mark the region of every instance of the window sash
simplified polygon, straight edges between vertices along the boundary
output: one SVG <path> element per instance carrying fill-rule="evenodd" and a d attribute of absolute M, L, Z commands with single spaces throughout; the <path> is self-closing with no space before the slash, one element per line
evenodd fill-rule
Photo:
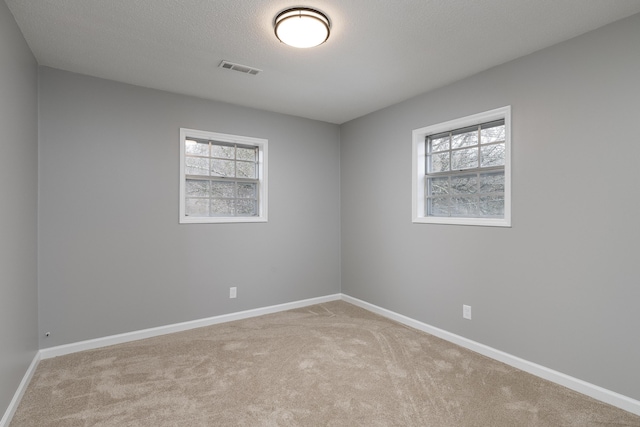
<path fill-rule="evenodd" d="M 193 179 L 186 175 L 185 181 L 200 181 L 213 183 L 215 182 L 229 184 L 233 184 L 232 196 L 227 196 L 214 194 L 213 190 L 209 190 L 208 194 L 202 195 L 185 195 L 185 203 L 198 200 L 203 201 L 207 200 L 209 206 L 208 211 L 208 215 L 194 215 L 197 217 L 219 217 L 223 216 L 242 217 L 254 217 L 259 215 L 260 197 L 260 182 L 256 179 L 221 179 L 218 177 L 204 177 L 198 176 Z M 255 184 L 254 197 L 244 197 L 240 196 L 238 186 L 245 183 Z M 213 201 L 230 201 L 231 211 L 227 212 L 214 212 L 212 207 Z M 239 212 L 241 206 L 246 204 L 246 202 L 253 202 L 253 213 Z M 193 216 L 186 213 L 185 211 L 185 216 Z"/>
<path fill-rule="evenodd" d="M 199 153 L 186 153 L 186 146 L 184 158 L 185 167 L 188 167 L 188 159 L 198 159 L 207 160 L 208 166 L 206 174 L 189 174 L 185 172 L 185 176 L 190 177 L 208 177 L 257 180 L 259 175 L 258 147 L 250 145 L 219 141 L 194 138 L 187 138 L 185 144 L 189 141 L 193 141 L 197 144 L 202 144 L 207 146 L 207 154 Z M 213 173 L 213 161 L 226 162 L 233 162 L 233 176 L 227 175 L 220 173 L 219 174 Z M 213 150 L 214 147 L 226 147 L 233 148 L 233 157 L 224 157 L 214 155 Z M 239 176 L 239 171 L 244 170 L 239 165 L 252 165 L 254 178 L 248 178 Z M 238 149 L 241 149 L 253 151 L 253 160 L 249 160 L 238 157 Z"/>
<path fill-rule="evenodd" d="M 488 129 L 505 126 L 505 120 L 501 119 L 472 126 L 468 126 L 461 128 L 426 136 L 425 139 L 425 170 L 427 176 L 451 175 L 463 172 L 486 171 L 497 168 L 504 170 L 506 150 L 506 142 L 505 138 L 483 142 L 482 131 Z M 472 167 L 453 168 L 454 153 L 461 153 L 471 150 L 476 150 L 476 166 Z M 501 164 L 490 166 L 482 166 L 483 158 L 483 148 L 488 147 L 497 147 L 503 146 Z M 466 144 L 456 147 L 453 146 L 453 138 L 458 135 L 471 134 L 476 132 L 475 143 L 471 144 Z M 446 155 L 447 161 L 447 166 L 446 170 L 433 171 L 433 167 L 434 157 Z M 446 148 L 433 150 L 433 141 L 445 139 L 448 138 Z"/>
<path fill-rule="evenodd" d="M 433 217 L 458 217 L 481 218 L 504 218 L 504 208 L 505 190 L 504 173 L 496 172 L 488 173 L 484 172 L 456 174 L 436 177 L 437 180 L 446 180 L 446 185 L 440 193 L 433 191 L 433 177 L 425 177 L 425 211 L 428 216 Z M 458 177 L 471 179 L 475 181 L 471 191 L 456 191 L 455 187 L 452 183 L 453 179 Z M 493 175 L 502 178 L 502 183 L 493 185 L 494 189 L 482 190 L 483 184 L 483 175 Z M 471 204 L 475 204 L 474 209 L 466 209 L 462 214 L 456 214 L 460 209 L 461 202 L 454 203 L 452 200 L 471 200 Z M 502 201 L 501 206 L 492 205 L 492 201 Z M 446 213 L 437 211 L 446 205 Z M 502 191 L 495 190 L 495 186 L 502 187 Z M 486 183 L 487 187 L 492 187 L 491 183 Z"/>

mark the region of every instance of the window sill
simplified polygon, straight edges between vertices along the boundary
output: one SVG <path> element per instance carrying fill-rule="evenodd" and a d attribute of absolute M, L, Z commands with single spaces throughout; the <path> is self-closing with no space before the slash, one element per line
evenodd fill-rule
<path fill-rule="evenodd" d="M 503 227 L 511 227 L 511 224 L 509 220 L 501 218 L 471 218 L 449 217 L 413 217 L 412 223 L 431 224 L 460 225 L 471 226 L 480 226 Z"/>
<path fill-rule="evenodd" d="M 267 218 L 263 217 L 188 217 L 179 219 L 181 224 L 205 224 L 228 223 L 264 223 L 268 222 Z"/>

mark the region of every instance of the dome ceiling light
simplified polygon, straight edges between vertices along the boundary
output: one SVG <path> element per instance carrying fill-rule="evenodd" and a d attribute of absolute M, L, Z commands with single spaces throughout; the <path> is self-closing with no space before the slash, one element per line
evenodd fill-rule
<path fill-rule="evenodd" d="M 314 9 L 301 7 L 285 10 L 277 15 L 274 22 L 274 28 L 276 37 L 282 42 L 293 47 L 300 48 L 308 48 L 317 46 L 323 43 L 329 38 L 330 32 L 330 23 L 328 17 L 324 14 Z"/>

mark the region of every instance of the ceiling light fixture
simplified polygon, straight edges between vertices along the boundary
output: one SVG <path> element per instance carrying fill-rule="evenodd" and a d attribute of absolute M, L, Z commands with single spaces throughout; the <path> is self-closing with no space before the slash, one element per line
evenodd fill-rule
<path fill-rule="evenodd" d="M 308 48 L 317 46 L 323 43 L 329 38 L 330 30 L 330 23 L 328 17 L 324 14 L 314 9 L 299 7 L 285 10 L 277 15 L 274 22 L 275 36 L 282 42 L 293 47 L 300 48 Z"/>

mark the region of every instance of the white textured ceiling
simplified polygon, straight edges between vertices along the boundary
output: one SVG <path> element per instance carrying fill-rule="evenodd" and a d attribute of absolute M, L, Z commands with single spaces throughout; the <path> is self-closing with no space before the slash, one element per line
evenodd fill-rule
<path fill-rule="evenodd" d="M 301 2 L 285 0 L 6 0 L 38 62 L 42 65 L 137 85 L 336 123 L 344 122 L 444 85 L 639 12 L 640 0 L 310 0 Z M 331 36 L 325 45 L 305 50 L 292 48 L 282 44 L 274 36 L 272 23 L 276 14 L 286 8 L 301 5 L 317 8 L 327 14 L 332 22 Z M 263 73 L 253 76 L 217 68 L 222 59 L 262 69 Z"/>

